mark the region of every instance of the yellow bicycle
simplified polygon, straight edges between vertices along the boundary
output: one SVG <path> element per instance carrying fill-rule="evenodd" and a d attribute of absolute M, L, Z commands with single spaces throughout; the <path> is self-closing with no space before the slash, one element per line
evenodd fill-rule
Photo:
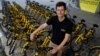
<path fill-rule="evenodd" d="M 86 43 L 84 42 L 88 40 L 86 39 L 90 39 L 93 35 L 95 33 L 95 29 L 99 26 L 97 24 L 93 24 L 93 25 L 94 26 L 89 29 L 84 31 L 74 38 L 71 43 L 71 49 L 72 47 L 73 51 L 78 52 L 82 49 L 83 43 Z"/>

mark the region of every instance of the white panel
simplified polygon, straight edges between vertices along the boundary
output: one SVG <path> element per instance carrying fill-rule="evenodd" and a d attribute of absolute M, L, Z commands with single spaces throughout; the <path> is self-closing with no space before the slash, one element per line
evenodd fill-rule
<path fill-rule="evenodd" d="M 52 8 L 54 8 L 56 3 L 60 1 L 67 2 L 66 0 L 52 0 L 55 2 L 51 2 L 51 0 L 30 0 L 32 1 L 36 1 L 40 3 L 41 4 L 49 6 Z"/>
<path fill-rule="evenodd" d="M 3 0 L 0 0 L 0 11 L 2 9 L 1 2 Z"/>
<path fill-rule="evenodd" d="M 6 0 L 9 1 L 12 3 L 14 1 L 20 5 L 24 8 L 26 4 L 25 5 L 26 0 Z"/>

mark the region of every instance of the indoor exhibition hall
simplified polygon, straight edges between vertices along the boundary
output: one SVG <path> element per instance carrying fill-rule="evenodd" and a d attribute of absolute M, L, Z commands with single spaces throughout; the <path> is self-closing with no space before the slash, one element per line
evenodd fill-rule
<path fill-rule="evenodd" d="M 0 56 L 100 56 L 100 0 L 0 0 Z"/>

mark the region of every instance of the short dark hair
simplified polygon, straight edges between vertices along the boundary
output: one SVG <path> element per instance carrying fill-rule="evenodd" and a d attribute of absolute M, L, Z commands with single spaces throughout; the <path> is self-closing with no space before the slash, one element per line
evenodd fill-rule
<path fill-rule="evenodd" d="M 57 7 L 64 6 L 65 11 L 67 8 L 66 7 L 66 3 L 65 3 L 61 1 L 57 3 L 56 6 L 56 10 L 57 8 Z"/>

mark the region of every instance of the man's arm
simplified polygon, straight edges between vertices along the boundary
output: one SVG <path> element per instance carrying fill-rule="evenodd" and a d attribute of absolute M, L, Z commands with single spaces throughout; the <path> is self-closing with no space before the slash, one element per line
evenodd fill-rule
<path fill-rule="evenodd" d="M 70 37 L 70 34 L 66 33 L 64 38 L 60 45 L 58 45 L 57 49 L 58 47 L 58 50 L 62 48 L 70 39 L 71 35 Z"/>
<path fill-rule="evenodd" d="M 37 28 L 33 33 L 36 33 L 43 29 L 47 27 L 47 24 L 45 23 L 41 25 L 39 25 L 41 26 Z"/>
<path fill-rule="evenodd" d="M 39 27 L 34 31 L 33 32 L 32 34 L 31 32 L 30 39 L 31 41 L 35 39 L 34 38 L 37 33 L 38 32 L 43 29 L 47 27 L 48 26 L 47 23 L 43 23 L 45 24 L 40 25 L 40 27 Z"/>

